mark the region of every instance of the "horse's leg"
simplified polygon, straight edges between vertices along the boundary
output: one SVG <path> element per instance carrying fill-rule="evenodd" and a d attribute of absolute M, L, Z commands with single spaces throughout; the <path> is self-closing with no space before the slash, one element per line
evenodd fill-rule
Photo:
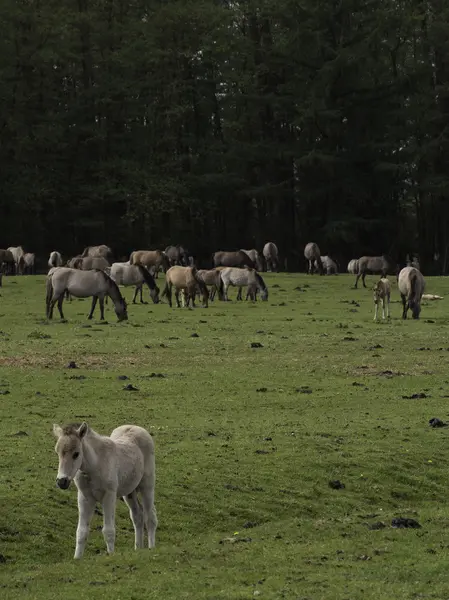
<path fill-rule="evenodd" d="M 407 301 L 406 296 L 401 293 L 401 298 L 403 306 L 403 311 L 402 318 L 405 319 L 407 318 L 408 305 Z"/>
<path fill-rule="evenodd" d="M 375 302 L 375 310 L 374 321 L 378 320 L 377 319 L 378 308 L 378 304 L 379 303 Z"/>
<path fill-rule="evenodd" d="M 155 488 L 154 474 L 144 477 L 139 486 L 142 497 L 142 501 L 144 512 L 144 519 L 148 534 L 148 547 L 152 549 L 155 545 L 155 536 L 158 523 L 156 509 L 154 503 L 154 486 Z"/>
<path fill-rule="evenodd" d="M 132 303 L 134 304 L 136 303 L 136 299 L 138 291 L 138 287 L 136 285 L 133 298 Z M 142 302 L 142 297 L 141 300 Z"/>
<path fill-rule="evenodd" d="M 387 318 L 390 319 L 390 296 L 388 295 L 386 299 L 386 308 Z"/>
<path fill-rule="evenodd" d="M 100 311 L 100 320 L 105 320 L 104 313 L 104 304 L 105 298 L 103 297 L 99 297 Z M 107 296 L 106 297 L 107 299 Z"/>
<path fill-rule="evenodd" d="M 229 282 L 228 284 L 224 284 L 223 290 L 224 296 L 224 300 L 226 301 L 230 300 L 228 298 L 228 294 Z"/>
<path fill-rule="evenodd" d="M 76 545 L 74 557 L 75 559 L 79 559 L 82 557 L 89 532 L 89 528 L 92 517 L 94 513 L 96 502 L 94 498 L 90 496 L 86 496 L 78 489 L 78 505 L 79 515 L 78 524 L 76 532 Z"/>
<path fill-rule="evenodd" d="M 240 286 L 238 290 L 238 292 L 236 300 L 238 301 L 242 301 L 242 287 Z"/>
<path fill-rule="evenodd" d="M 176 286 L 175 288 L 175 299 L 177 304 L 177 308 L 180 308 L 180 304 L 179 295 L 180 292 L 178 288 Z"/>
<path fill-rule="evenodd" d="M 63 311 L 62 310 L 62 306 L 64 299 L 64 294 L 62 294 L 59 298 L 57 302 L 59 314 L 61 319 L 64 319 Z"/>
<path fill-rule="evenodd" d="M 93 296 L 92 301 L 91 310 L 89 314 L 88 318 L 90 321 L 93 317 L 93 315 L 97 302 L 98 299 L 97 296 Z"/>
<path fill-rule="evenodd" d="M 386 317 L 385 316 L 386 297 L 385 296 L 382 300 L 382 318 L 384 321 Z"/>
<path fill-rule="evenodd" d="M 144 518 L 143 509 L 138 499 L 136 490 L 132 492 L 132 493 L 125 497 L 125 495 L 123 498 L 129 508 L 130 513 L 130 517 L 132 521 L 134 527 L 135 533 L 135 549 L 143 548 L 144 528 Z"/>
<path fill-rule="evenodd" d="M 363 286 L 366 288 L 367 287 L 365 283 L 366 272 L 363 272 L 362 276 L 362 280 Z"/>
<path fill-rule="evenodd" d="M 140 303 L 145 304 L 147 303 L 143 300 L 143 283 L 140 287 Z"/>
<path fill-rule="evenodd" d="M 115 519 L 116 499 L 116 495 L 115 491 L 109 491 L 104 495 L 102 503 L 104 515 L 104 522 L 102 530 L 107 549 L 108 554 L 114 553 L 115 541 Z"/>

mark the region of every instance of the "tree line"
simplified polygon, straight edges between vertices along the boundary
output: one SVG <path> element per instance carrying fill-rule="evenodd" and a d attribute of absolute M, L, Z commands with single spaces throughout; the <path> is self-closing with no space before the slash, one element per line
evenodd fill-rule
<path fill-rule="evenodd" d="M 449 171 L 448 164 L 449 116 L 449 6 L 442 0 L 242 0 L 3 0 L 0 6 L 1 37 L 0 42 L 0 174 L 1 246 L 22 244 L 31 251 L 44 252 L 55 249 L 71 254 L 90 244 L 107 243 L 121 255 L 138 248 L 162 248 L 171 243 L 183 243 L 196 256 L 209 256 L 213 250 L 263 246 L 268 239 L 276 242 L 291 269 L 303 264 L 302 249 L 307 241 L 317 241 L 323 253 L 342 259 L 386 252 L 399 261 L 408 253 L 417 253 L 426 271 L 449 269 Z"/>

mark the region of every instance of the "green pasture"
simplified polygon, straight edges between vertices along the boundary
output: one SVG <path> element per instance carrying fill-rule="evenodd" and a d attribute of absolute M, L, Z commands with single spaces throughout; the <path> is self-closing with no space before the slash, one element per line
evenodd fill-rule
<path fill-rule="evenodd" d="M 267 303 L 212 302 L 208 309 L 169 309 L 168 304 L 129 305 L 129 322 L 117 323 L 110 304 L 106 312 L 107 323 L 86 320 L 91 300 L 75 300 L 64 305 L 67 322 L 45 321 L 44 277 L 4 277 L 0 304 L 0 599 L 158 599 L 231 600 L 235 599 L 358 600 L 449 598 L 449 428 L 430 428 L 428 422 L 433 416 L 449 422 L 449 278 L 427 278 L 427 292 L 447 296 L 442 301 L 424 302 L 420 321 L 404 320 L 395 280 L 392 285 L 391 323 L 374 323 L 371 289 L 353 289 L 353 276 L 318 277 L 294 274 L 266 274 L 270 295 Z M 76 490 L 60 491 L 55 484 L 57 465 L 51 424 L 86 420 L 97 432 L 108 433 L 119 424 L 134 423 L 148 428 L 155 438 L 157 468 L 156 501 L 159 523 L 154 551 L 133 551 L 133 528 L 123 501 L 118 503 L 116 553 L 107 557 L 101 530 L 101 514 L 95 516 L 83 561 L 73 561 L 77 517 Z M 397 517 L 413 518 L 423 526 L 418 529 L 394 529 L 390 522 Z M 328 482 L 339 479 L 346 487 L 332 490 Z M 138 391 L 123 390 L 131 383 Z M 79 368 L 66 368 L 72 360 Z"/>

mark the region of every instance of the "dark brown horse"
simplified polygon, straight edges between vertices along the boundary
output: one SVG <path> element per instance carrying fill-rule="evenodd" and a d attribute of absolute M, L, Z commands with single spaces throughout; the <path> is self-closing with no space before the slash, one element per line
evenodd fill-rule
<path fill-rule="evenodd" d="M 240 251 L 219 251 L 214 253 L 213 258 L 214 267 L 222 266 L 229 267 L 239 267 L 241 268 L 246 266 L 251 268 L 256 269 L 256 266 L 253 260 L 243 251 L 239 250 Z"/>

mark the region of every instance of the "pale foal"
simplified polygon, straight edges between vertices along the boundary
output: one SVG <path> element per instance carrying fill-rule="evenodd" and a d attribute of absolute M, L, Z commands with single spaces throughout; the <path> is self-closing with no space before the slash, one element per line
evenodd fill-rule
<path fill-rule="evenodd" d="M 374 320 L 377 321 L 378 309 L 380 303 L 382 306 L 382 319 L 390 318 L 390 312 L 389 308 L 390 304 L 390 281 L 386 278 L 381 278 L 375 285 L 373 289 L 373 298 L 375 306 L 375 311 Z"/>

